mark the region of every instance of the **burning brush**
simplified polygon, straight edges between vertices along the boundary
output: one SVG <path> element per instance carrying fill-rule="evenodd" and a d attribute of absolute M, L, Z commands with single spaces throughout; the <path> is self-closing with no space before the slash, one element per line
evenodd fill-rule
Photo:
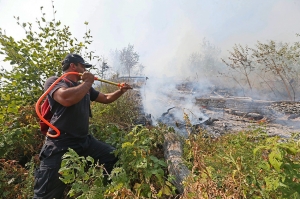
<path fill-rule="evenodd" d="M 192 126 L 197 128 L 197 127 L 205 125 L 211 125 L 216 121 L 218 121 L 218 119 L 214 119 L 206 116 L 202 113 L 195 114 L 190 111 L 189 110 L 190 114 L 184 113 L 180 107 L 179 111 L 177 107 L 171 107 L 165 112 L 164 112 L 158 120 L 159 123 L 162 123 L 173 127 L 179 131 L 182 131 L 187 129 L 185 128 Z M 197 118 L 197 115 L 201 115 L 200 117 L 198 116 Z M 188 122 L 187 122 L 183 120 L 188 120 Z"/>

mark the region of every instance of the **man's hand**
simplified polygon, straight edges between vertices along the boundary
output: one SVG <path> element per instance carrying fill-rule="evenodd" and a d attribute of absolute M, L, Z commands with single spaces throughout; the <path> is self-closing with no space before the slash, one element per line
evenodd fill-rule
<path fill-rule="evenodd" d="M 121 92 L 124 93 L 129 89 L 132 89 L 132 87 L 126 83 L 123 83 L 119 84 L 123 86 L 121 87 L 120 88 Z"/>
<path fill-rule="evenodd" d="M 87 71 L 85 71 L 82 75 L 81 79 L 82 79 L 83 82 L 88 82 L 92 84 L 93 84 L 94 80 L 94 75 L 91 73 Z"/>

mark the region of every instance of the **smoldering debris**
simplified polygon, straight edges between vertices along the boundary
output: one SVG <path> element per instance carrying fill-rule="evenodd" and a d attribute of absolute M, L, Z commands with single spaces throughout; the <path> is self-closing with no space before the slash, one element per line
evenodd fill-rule
<path fill-rule="evenodd" d="M 205 125 L 212 125 L 214 121 L 218 121 L 218 119 L 212 118 L 205 115 L 201 112 L 196 112 L 196 110 L 192 110 L 186 111 L 188 110 L 177 107 L 171 107 L 158 118 L 157 122 L 160 123 L 165 124 L 172 127 L 180 134 L 185 137 L 190 133 L 194 131 L 192 128 L 196 129 L 197 128 L 202 127 Z"/>
<path fill-rule="evenodd" d="M 211 85 L 198 85 L 194 83 L 170 84 L 155 82 L 155 86 L 151 86 L 151 82 L 147 82 L 149 87 L 143 89 L 144 93 L 143 103 L 147 113 L 151 113 L 151 118 L 154 124 L 163 123 L 174 128 L 180 134 L 185 136 L 190 133 L 197 132 L 197 128 L 202 128 L 214 136 L 219 136 L 226 133 L 232 132 L 252 130 L 256 128 L 260 128 L 270 135 L 278 135 L 288 137 L 294 132 L 300 132 L 300 102 L 283 102 L 253 99 L 251 97 L 235 95 L 235 90 L 217 89 Z M 200 89 L 201 86 L 205 87 L 205 89 Z"/>

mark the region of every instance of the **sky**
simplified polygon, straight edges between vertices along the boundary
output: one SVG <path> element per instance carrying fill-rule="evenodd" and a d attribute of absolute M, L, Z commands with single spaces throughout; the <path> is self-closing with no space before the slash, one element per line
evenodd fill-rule
<path fill-rule="evenodd" d="M 62 1 L 54 0 L 55 18 L 61 21 L 63 25 L 68 25 L 74 37 L 82 38 L 86 29 L 84 22 L 89 22 L 88 29 L 90 29 L 94 40 L 89 49 L 97 52 L 96 54 L 106 57 L 110 57 L 110 51 L 124 48 L 129 44 L 134 45 L 134 49 L 140 56 L 140 63 L 146 66 L 145 71 L 146 75 L 153 74 L 175 75 L 181 72 L 178 69 L 193 52 L 201 51 L 201 42 L 205 39 L 221 50 L 221 56 L 225 57 L 235 44 L 252 45 L 259 41 L 273 40 L 287 42 L 292 42 L 300 40 L 295 34 L 300 32 L 300 0 L 294 0 L 219 0 L 66 0 Z M 40 7 L 43 6 L 48 19 L 53 19 L 52 0 L 0 0 L 0 26 L 7 34 L 21 40 L 24 36 L 23 30 L 18 26 L 13 16 L 19 16 L 22 22 L 35 22 L 35 19 L 41 17 Z"/>

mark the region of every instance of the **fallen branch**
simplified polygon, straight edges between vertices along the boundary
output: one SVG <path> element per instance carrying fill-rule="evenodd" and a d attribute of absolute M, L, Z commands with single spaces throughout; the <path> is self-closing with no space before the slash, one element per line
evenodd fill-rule
<path fill-rule="evenodd" d="M 165 139 L 164 144 L 164 156 L 166 160 L 167 161 L 169 174 L 174 176 L 175 178 L 173 182 L 175 186 L 180 193 L 183 193 L 184 188 L 182 184 L 182 183 L 185 179 L 190 173 L 189 169 L 186 167 L 182 159 L 182 146 L 179 139 L 178 138 L 174 133 L 168 133 L 164 135 Z"/>

